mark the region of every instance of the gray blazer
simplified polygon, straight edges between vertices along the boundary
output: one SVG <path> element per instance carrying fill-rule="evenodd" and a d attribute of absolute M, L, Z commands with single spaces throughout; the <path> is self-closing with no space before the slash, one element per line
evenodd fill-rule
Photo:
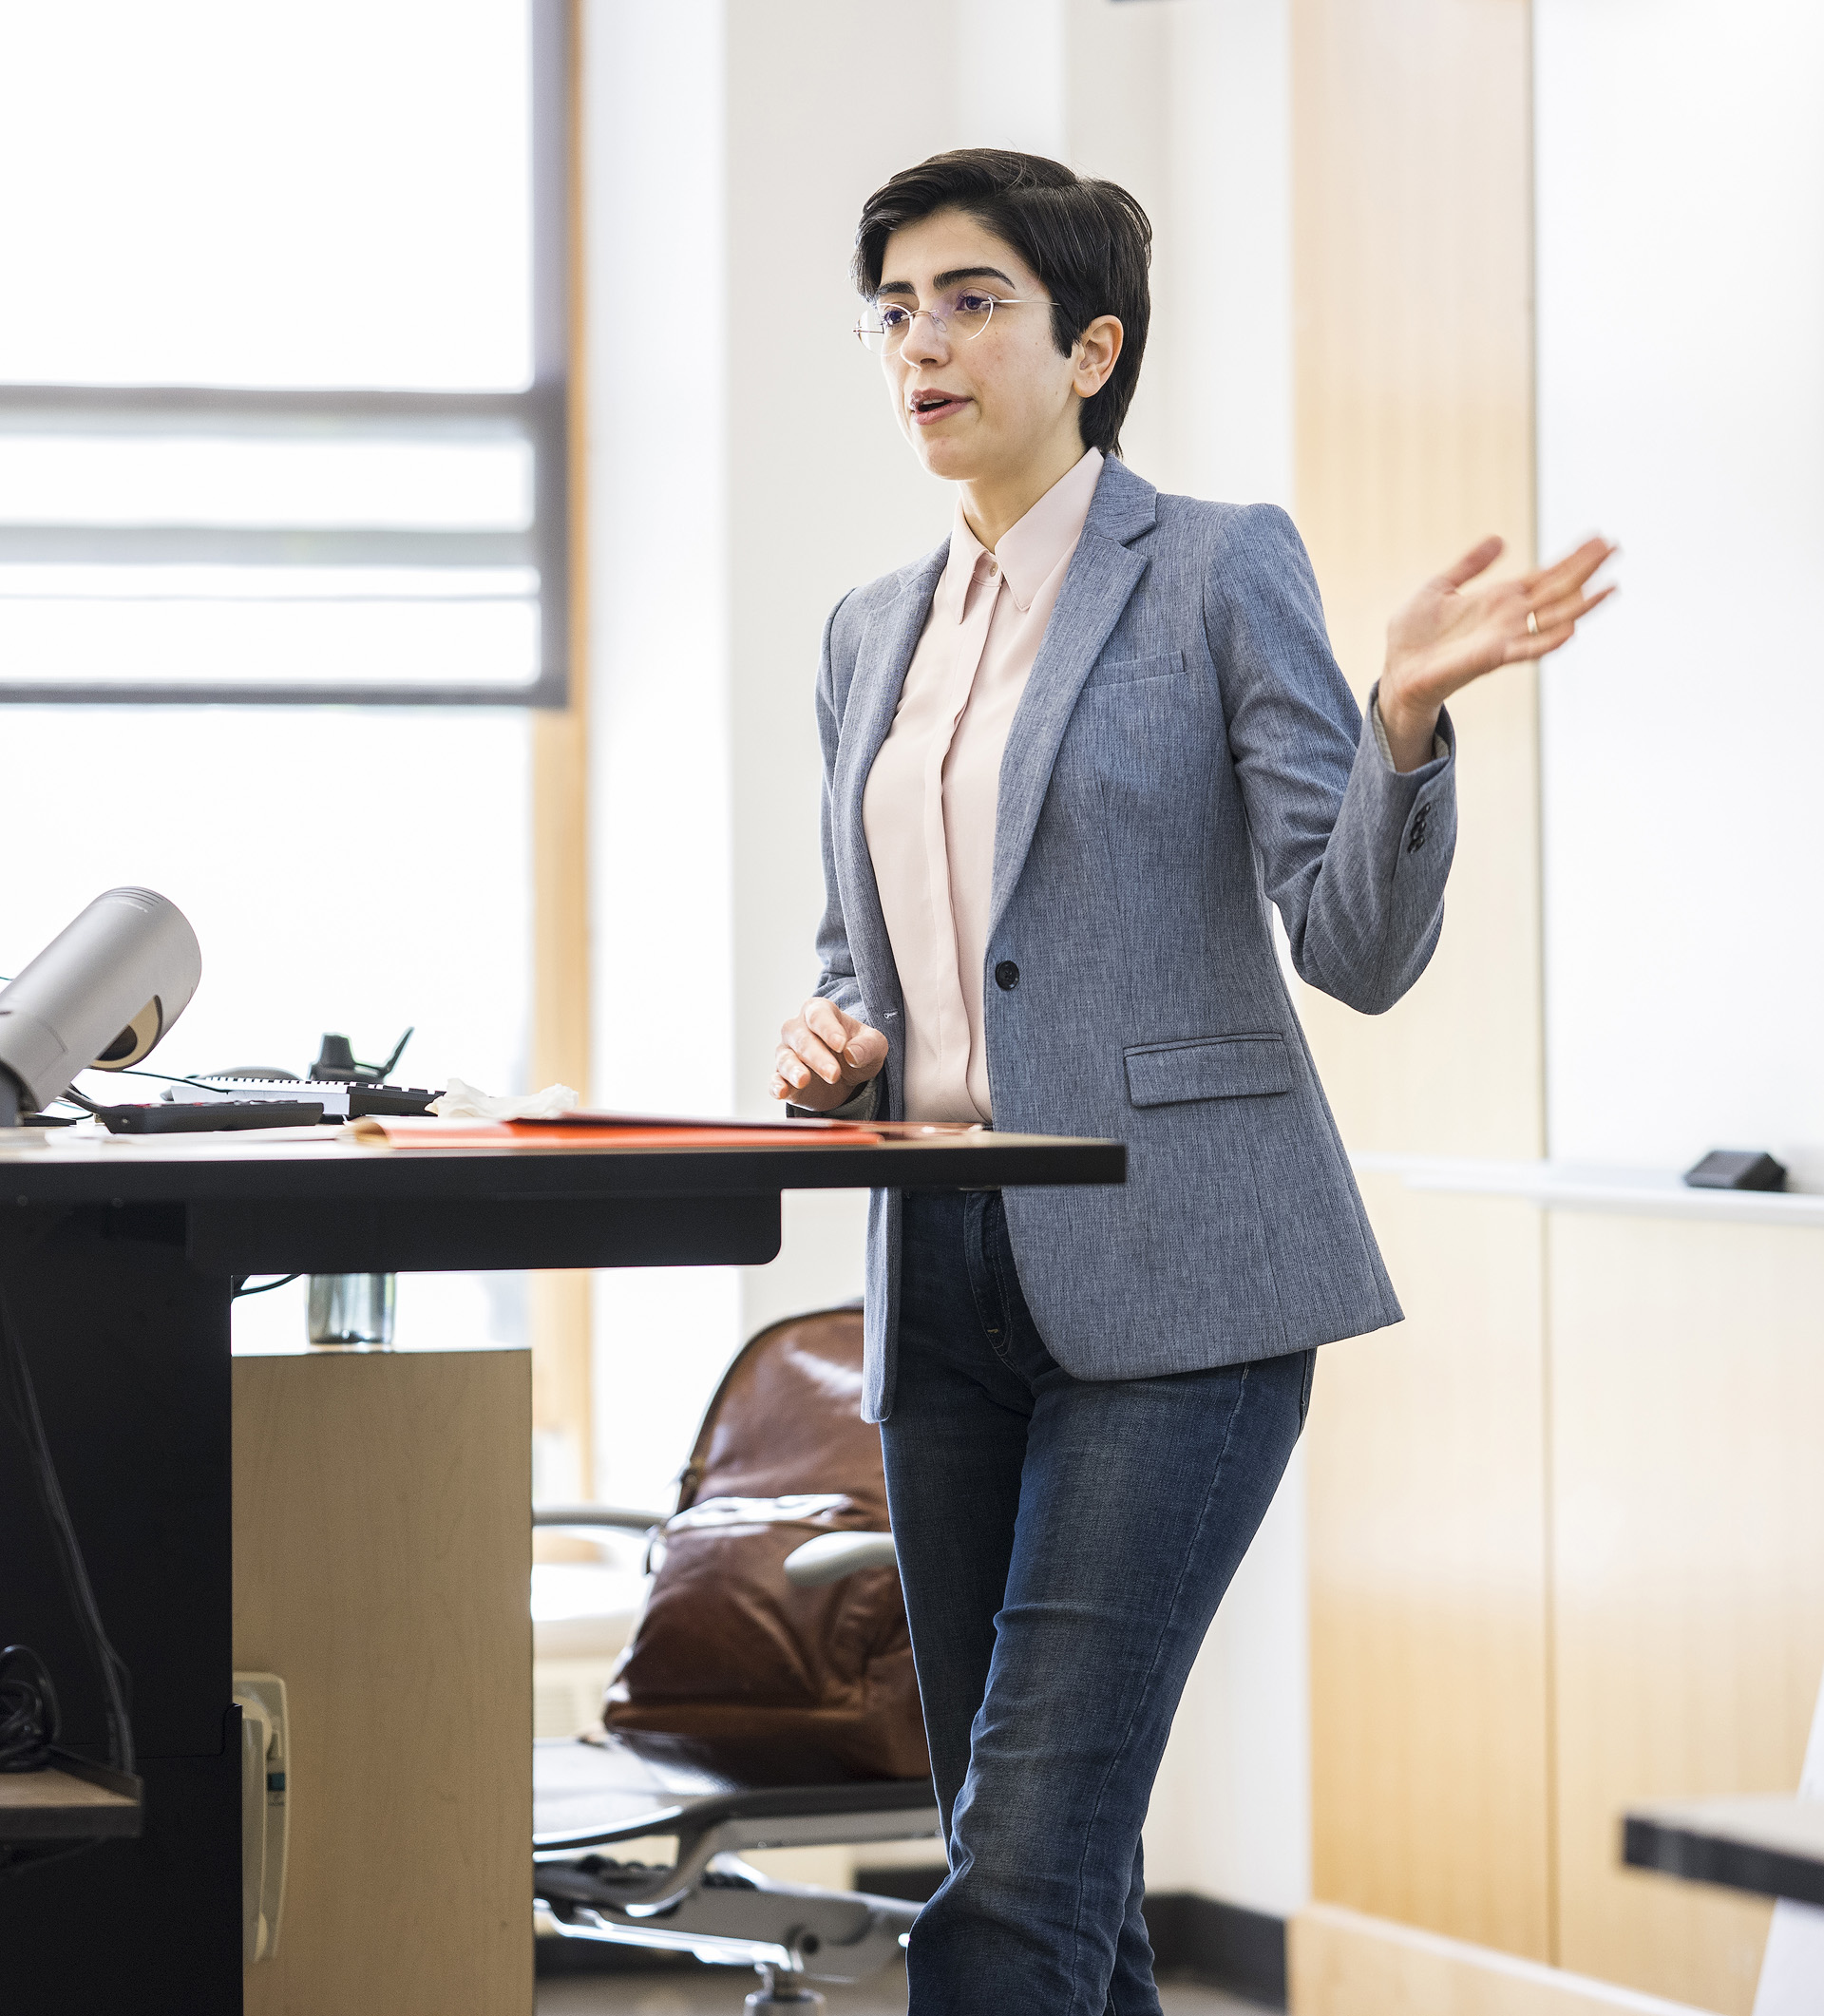
<path fill-rule="evenodd" d="M 1301 539 L 1284 512 L 1166 496 L 1110 458 L 1010 733 L 1000 773 L 984 991 L 987 1064 L 997 1128 L 1120 1139 L 1130 1146 L 1125 1188 L 1009 1189 L 1004 1205 L 1023 1290 L 1050 1352 L 1074 1377 L 1104 1379 L 1167 1374 L 1281 1355 L 1390 1324 L 1401 1317 L 1277 960 L 1267 906 L 1278 905 L 1301 976 L 1360 1012 L 1384 1012 L 1416 980 L 1436 943 L 1455 827 L 1454 732 L 1444 720 L 1436 760 L 1397 774 L 1364 723 L 1329 649 L 1319 592 Z M 947 557 L 947 546 L 844 598 L 826 625 L 816 695 L 825 775 L 820 992 L 889 1036 L 889 1060 L 874 1090 L 880 1118 L 902 1114 L 902 998 L 863 827 L 863 796 Z M 880 1190 L 871 1199 L 866 1261 L 866 1417 L 884 1418 L 893 1403 L 901 1198 Z"/>

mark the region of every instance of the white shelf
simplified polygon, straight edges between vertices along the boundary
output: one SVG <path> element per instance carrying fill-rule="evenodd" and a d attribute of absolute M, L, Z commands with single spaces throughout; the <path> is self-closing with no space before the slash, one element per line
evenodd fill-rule
<path fill-rule="evenodd" d="M 1824 1194 L 1698 1189 L 1685 1187 L 1674 1171 L 1536 1161 L 1506 1161 L 1364 1152 L 1351 1157 L 1358 1172 L 1396 1174 L 1410 1189 L 1520 1198 L 1547 1208 L 1653 1216 L 1824 1227 Z"/>

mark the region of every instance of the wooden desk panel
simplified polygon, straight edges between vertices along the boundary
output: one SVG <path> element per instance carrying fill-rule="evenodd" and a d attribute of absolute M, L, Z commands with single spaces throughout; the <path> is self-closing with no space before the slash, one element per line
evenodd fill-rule
<path fill-rule="evenodd" d="M 289 1870 L 278 1953 L 245 1969 L 245 2007 L 251 2016 L 505 2016 L 531 2009 L 530 1363 L 524 1350 L 236 1359 L 233 1366 L 235 1667 L 273 1671 L 286 1680 L 291 1721 Z"/>

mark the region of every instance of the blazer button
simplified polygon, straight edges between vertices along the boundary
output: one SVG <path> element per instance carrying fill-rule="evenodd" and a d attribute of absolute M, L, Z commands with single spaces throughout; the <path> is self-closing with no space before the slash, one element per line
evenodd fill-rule
<path fill-rule="evenodd" d="M 1408 837 L 1407 852 L 1417 852 L 1425 843 L 1429 808 L 1420 808 L 1414 817 Z"/>
<path fill-rule="evenodd" d="M 1003 991 L 1012 991 L 1019 985 L 1020 974 L 1017 964 L 1011 960 L 1001 960 L 993 971 L 997 985 Z"/>

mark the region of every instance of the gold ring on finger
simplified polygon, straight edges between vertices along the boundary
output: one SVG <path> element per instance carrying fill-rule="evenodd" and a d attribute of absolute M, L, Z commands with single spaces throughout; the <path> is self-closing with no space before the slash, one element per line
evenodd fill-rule
<path fill-rule="evenodd" d="M 1527 628 L 1529 635 L 1537 636 L 1539 632 L 1539 626 L 1536 613 L 1530 609 L 1527 618 Z"/>

